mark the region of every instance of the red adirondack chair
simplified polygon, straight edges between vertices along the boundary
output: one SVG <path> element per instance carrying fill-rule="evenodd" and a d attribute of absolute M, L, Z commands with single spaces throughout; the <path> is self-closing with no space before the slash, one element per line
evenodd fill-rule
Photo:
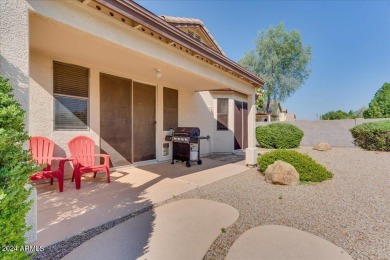
<path fill-rule="evenodd" d="M 59 191 L 63 193 L 64 173 L 64 163 L 70 159 L 65 158 L 53 157 L 54 142 L 47 138 L 39 136 L 35 136 L 30 138 L 29 143 L 30 152 L 35 162 L 41 165 L 47 165 L 42 171 L 35 173 L 30 176 L 30 180 L 36 180 L 51 179 L 51 186 L 53 183 L 53 178 L 57 178 L 59 186 Z M 58 169 L 53 170 L 51 166 L 53 160 L 59 161 L 59 165 Z"/>
<path fill-rule="evenodd" d="M 78 136 L 69 141 L 68 143 L 74 168 L 72 179 L 72 183 L 75 179 L 76 189 L 80 189 L 81 185 L 81 176 L 86 173 L 94 173 L 94 179 L 96 176 L 97 172 L 102 171 L 106 172 L 107 179 L 107 183 L 110 183 L 109 155 L 105 154 L 94 154 L 95 144 L 93 140 L 85 136 Z M 95 157 L 100 157 L 104 158 L 104 163 L 100 165 L 95 165 Z"/>

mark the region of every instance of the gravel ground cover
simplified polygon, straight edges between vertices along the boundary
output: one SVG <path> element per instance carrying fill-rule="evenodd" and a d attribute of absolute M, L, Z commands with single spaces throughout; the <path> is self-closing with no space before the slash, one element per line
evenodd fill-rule
<path fill-rule="evenodd" d="M 288 226 L 312 233 L 329 241 L 344 249 L 355 259 L 390 259 L 390 153 L 365 151 L 352 148 L 335 148 L 326 152 L 315 151 L 308 147 L 304 147 L 296 150 L 309 155 L 334 173 L 334 178 L 321 183 L 305 184 L 293 187 L 273 185 L 265 182 L 264 177 L 255 167 L 245 172 L 199 188 L 156 205 L 155 207 L 181 199 L 194 198 L 208 199 L 228 204 L 236 208 L 240 214 L 238 221 L 229 228 L 223 227 L 227 231 L 221 234 L 213 244 L 204 259 L 224 259 L 233 243 L 239 236 L 249 229 L 261 225 L 275 224 Z M 89 230 L 71 238 L 53 245 L 36 255 L 33 259 L 59 259 L 84 242 L 122 222 L 153 208 L 148 207 L 130 215 Z M 237 162 L 236 156 L 228 157 L 228 161 Z M 226 160 L 223 155 L 213 159 Z"/>
<path fill-rule="evenodd" d="M 317 151 L 304 147 L 297 150 L 310 156 L 334 173 L 334 178 L 321 183 L 307 184 L 291 187 L 273 185 L 265 182 L 263 177 L 255 168 L 248 171 L 208 185 L 178 196 L 170 201 L 188 198 L 197 198 L 208 199 L 229 204 L 239 210 L 240 214 L 238 221 L 219 236 L 206 255 L 205 259 L 223 259 L 235 240 L 248 229 L 261 225 L 275 224 L 288 226 L 312 233 L 329 241 L 344 249 L 355 259 L 390 259 L 390 153 L 382 152 L 372 152 L 351 148 L 335 148 L 326 152 Z"/>
<path fill-rule="evenodd" d="M 80 234 L 67 239 L 56 243 L 49 246 L 43 251 L 36 252 L 32 258 L 34 260 L 45 260 L 49 259 L 53 260 L 58 259 L 62 259 L 65 255 L 69 254 L 72 250 L 76 248 L 85 242 L 123 222 L 135 217 L 154 208 L 152 206 L 148 206 L 126 216 L 113 220 L 94 228 L 85 231 Z"/>

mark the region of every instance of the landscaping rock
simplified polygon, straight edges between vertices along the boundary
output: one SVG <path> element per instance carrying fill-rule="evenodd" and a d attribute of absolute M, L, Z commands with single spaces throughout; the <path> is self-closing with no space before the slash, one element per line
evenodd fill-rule
<path fill-rule="evenodd" d="M 290 164 L 286 162 L 279 160 L 268 166 L 265 172 L 265 180 L 270 183 L 274 184 L 287 185 L 294 186 L 299 184 L 299 174 L 294 167 Z"/>
<path fill-rule="evenodd" d="M 321 142 L 315 146 L 314 147 L 313 149 L 315 150 L 322 151 L 326 151 L 331 150 L 331 146 L 327 143 L 323 142 Z"/>

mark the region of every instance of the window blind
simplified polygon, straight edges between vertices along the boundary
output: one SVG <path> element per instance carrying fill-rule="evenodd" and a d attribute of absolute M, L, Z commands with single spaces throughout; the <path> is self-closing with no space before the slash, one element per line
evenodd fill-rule
<path fill-rule="evenodd" d="M 86 129 L 88 128 L 88 108 L 89 86 L 89 69 L 80 66 L 54 61 L 53 64 L 53 87 L 55 102 L 55 129 L 73 130 Z"/>
<path fill-rule="evenodd" d="M 54 94 L 62 94 L 72 96 L 84 97 L 88 98 L 89 94 L 89 69 L 80 66 L 58 62 L 54 61 L 53 71 L 54 73 L 53 81 L 54 87 Z"/>

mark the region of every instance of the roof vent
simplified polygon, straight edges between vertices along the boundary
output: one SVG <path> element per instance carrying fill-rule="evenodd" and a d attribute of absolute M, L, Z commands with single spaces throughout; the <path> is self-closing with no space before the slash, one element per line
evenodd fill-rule
<path fill-rule="evenodd" d="M 188 35 L 200 42 L 201 42 L 201 37 L 197 34 L 196 34 L 192 31 L 188 30 Z"/>

